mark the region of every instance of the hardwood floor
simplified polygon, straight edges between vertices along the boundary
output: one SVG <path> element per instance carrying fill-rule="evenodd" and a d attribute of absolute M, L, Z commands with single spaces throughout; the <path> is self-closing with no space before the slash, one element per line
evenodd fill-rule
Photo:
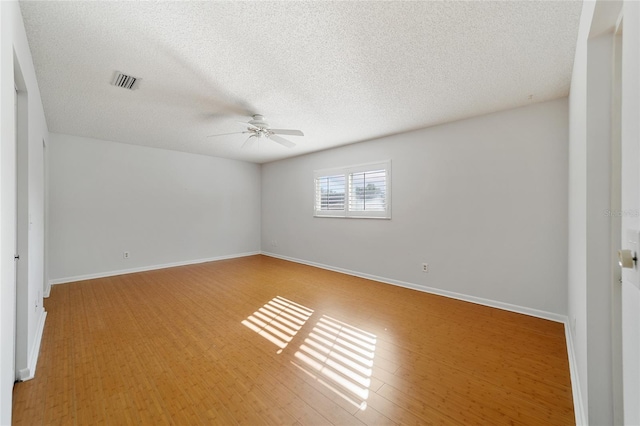
<path fill-rule="evenodd" d="M 225 424 L 348 424 L 575 424 L 566 347 L 562 324 L 375 282 L 262 256 L 250 257 L 126 275 L 54 286 L 45 304 L 48 316 L 35 380 L 14 385 L 13 424 L 116 424 Z"/>

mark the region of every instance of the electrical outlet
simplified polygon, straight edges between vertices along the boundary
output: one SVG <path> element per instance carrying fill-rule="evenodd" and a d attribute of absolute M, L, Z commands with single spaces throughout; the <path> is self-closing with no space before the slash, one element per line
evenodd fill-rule
<path fill-rule="evenodd" d="M 429 267 L 428 263 L 422 263 L 422 272 L 427 273 L 429 272 Z"/>
<path fill-rule="evenodd" d="M 126 252 L 123 252 L 123 258 L 125 259 L 129 259 L 130 257 L 130 253 L 128 251 L 124 251 Z"/>

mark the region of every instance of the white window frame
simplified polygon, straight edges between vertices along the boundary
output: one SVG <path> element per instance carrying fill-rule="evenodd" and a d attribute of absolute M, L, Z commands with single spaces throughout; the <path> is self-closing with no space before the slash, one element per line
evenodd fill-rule
<path fill-rule="evenodd" d="M 362 218 L 391 219 L 391 160 L 335 168 L 318 170 L 314 171 L 313 207 L 314 217 L 353 218 Z M 351 211 L 349 208 L 350 190 L 350 182 L 351 176 L 355 173 L 359 173 L 380 170 L 385 169 L 385 205 L 386 209 L 383 211 Z M 336 176 L 343 175 L 345 183 L 344 205 L 344 209 L 340 210 L 317 210 L 318 185 L 317 180 L 323 177 Z"/>

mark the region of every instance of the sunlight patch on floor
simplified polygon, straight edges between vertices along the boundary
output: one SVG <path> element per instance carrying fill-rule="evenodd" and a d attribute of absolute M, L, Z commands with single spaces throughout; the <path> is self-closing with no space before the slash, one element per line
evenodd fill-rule
<path fill-rule="evenodd" d="M 241 322 L 242 324 L 254 331 L 274 344 L 279 348 L 278 354 L 284 349 L 306 322 L 313 313 L 313 310 L 291 301 L 280 296 L 276 296 L 251 315 Z"/>
<path fill-rule="evenodd" d="M 351 404 L 362 410 L 366 409 L 366 404 L 369 394 L 376 341 L 376 336 L 372 334 L 330 317 L 323 315 L 317 323 L 294 355 L 299 362 L 291 362 L 297 367 L 339 396 Z"/>

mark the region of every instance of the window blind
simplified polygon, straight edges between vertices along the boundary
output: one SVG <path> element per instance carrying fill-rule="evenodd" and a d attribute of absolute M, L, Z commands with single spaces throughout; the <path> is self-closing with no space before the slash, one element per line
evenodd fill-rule
<path fill-rule="evenodd" d="M 345 211 L 345 175 L 334 175 L 332 176 L 323 176 L 316 178 L 316 211 Z"/>
<path fill-rule="evenodd" d="M 386 211 L 386 170 L 382 169 L 363 172 L 353 173 L 349 175 L 349 210 L 353 212 L 382 211 Z"/>

